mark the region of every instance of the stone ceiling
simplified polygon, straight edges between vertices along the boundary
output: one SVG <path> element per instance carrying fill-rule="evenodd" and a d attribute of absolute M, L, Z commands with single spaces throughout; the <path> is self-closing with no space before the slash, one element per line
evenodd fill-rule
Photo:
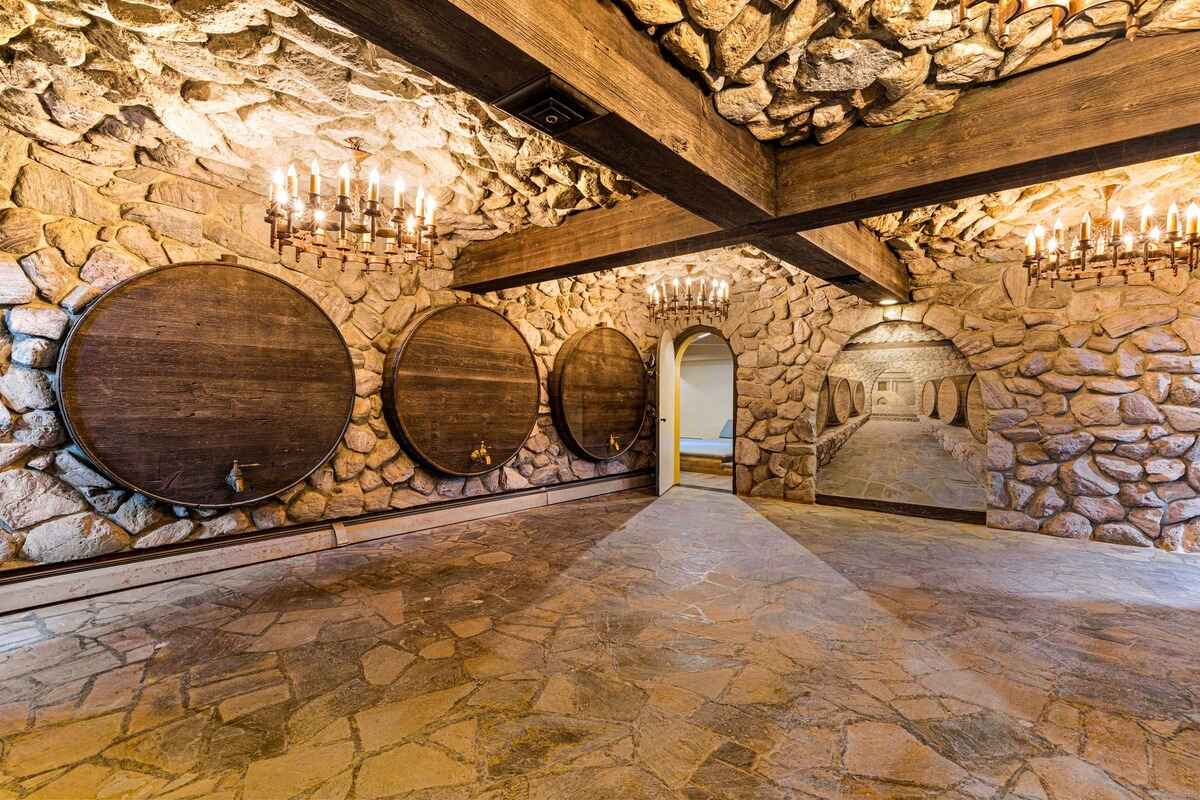
<path fill-rule="evenodd" d="M 346 138 L 361 137 L 384 176 L 402 175 L 410 185 L 423 184 L 445 210 L 439 217 L 445 255 L 453 259 L 464 242 L 493 238 L 528 225 L 556 226 L 569 213 L 625 199 L 637 190 L 628 181 L 546 137 L 392 57 L 326 19 L 287 0 L 0 0 L 0 122 L 59 153 L 106 167 L 128 167 L 136 161 L 181 172 L 211 172 L 263 193 L 267 174 L 290 157 L 304 164 L 317 157 L 330 187 L 337 166 L 348 158 Z"/>
<path fill-rule="evenodd" d="M 1158 224 L 1162 226 L 1167 206 L 1176 201 L 1182 210 L 1189 202 L 1200 199 L 1200 152 L 965 199 L 867 219 L 861 223 L 884 239 L 908 265 L 915 289 L 947 280 L 953 264 L 979 258 L 990 261 L 1020 260 L 1023 256 L 1023 238 L 1038 223 L 1051 226 L 1057 216 L 1068 226 L 1077 225 L 1085 210 L 1096 216 L 1104 211 L 1103 188 L 1108 185 L 1120 186 L 1113 198 L 1113 206 L 1122 205 L 1135 231 L 1142 206 L 1149 204 L 1156 210 Z"/>
<path fill-rule="evenodd" d="M 1054 48 L 1048 14 L 1030 14 L 1010 25 L 1007 47 L 1000 46 L 1000 21 L 991 2 L 978 2 L 960 21 L 957 2 L 942 0 L 611 0 L 626 7 L 632 22 L 654 38 L 668 57 L 712 92 L 716 110 L 734 123 L 745 125 L 756 137 L 786 145 L 832 142 L 855 124 L 888 125 L 949 111 L 964 90 L 1094 50 L 1123 34 L 1123 16 L 1108 6 L 1085 15 L 1063 30 L 1063 45 Z M 1139 6 L 1140 37 L 1200 28 L 1200 0 L 1147 0 Z"/>

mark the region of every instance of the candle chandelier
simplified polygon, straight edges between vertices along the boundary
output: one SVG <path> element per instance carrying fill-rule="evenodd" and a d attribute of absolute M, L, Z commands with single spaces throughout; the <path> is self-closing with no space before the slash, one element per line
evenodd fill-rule
<path fill-rule="evenodd" d="M 1133 39 L 1139 27 L 1138 10 L 1144 0 L 1000 0 L 996 4 L 995 17 L 999 27 L 998 37 L 1000 46 L 1007 49 L 1010 45 L 1010 25 L 1021 18 L 1036 14 L 1046 14 L 1051 23 L 1051 43 L 1056 49 L 1062 46 L 1062 31 L 1085 16 L 1094 21 L 1097 27 L 1106 27 L 1102 20 L 1119 16 L 1123 21 L 1125 38 Z M 967 9 L 986 0 L 959 0 L 960 19 L 964 25 L 967 21 Z"/>
<path fill-rule="evenodd" d="M 1171 203 L 1162 227 L 1151 205 L 1143 206 L 1136 234 L 1126 222 L 1125 210 L 1119 206 L 1109 212 L 1111 200 L 1119 185 L 1106 185 L 1103 190 L 1105 206 L 1103 215 L 1095 219 L 1086 211 L 1077 227 L 1069 229 L 1057 218 L 1048 232 L 1044 225 L 1038 225 L 1028 233 L 1025 242 L 1025 263 L 1032 286 L 1046 279 L 1052 288 L 1056 282 L 1114 276 L 1126 278 L 1132 273 L 1151 273 L 1159 269 L 1192 270 L 1200 266 L 1200 206 L 1192 201 L 1182 213 L 1177 203 Z"/>
<path fill-rule="evenodd" d="M 365 271 L 392 271 L 395 267 L 414 264 L 430 268 L 437 237 L 434 221 L 436 202 L 419 186 L 409 206 L 404 180 L 397 176 L 392 185 L 390 206 L 381 200 L 382 180 L 374 168 L 363 181 L 363 162 L 369 155 L 358 137 L 346 140 L 352 156 L 352 164 L 343 164 L 338 170 L 335 196 L 327 197 L 322 194 L 322 178 L 319 165 L 314 159 L 310 166 L 307 197 L 302 197 L 299 191 L 300 177 L 294 164 L 273 174 L 265 220 L 269 225 L 271 246 L 280 250 L 289 246 L 320 259 L 331 258 L 339 262 L 342 270 L 351 264 Z"/>
<path fill-rule="evenodd" d="M 647 287 L 649 317 L 654 321 L 683 322 L 689 321 L 721 323 L 727 317 L 729 309 L 729 283 L 703 277 L 697 278 L 687 277 L 682 281 L 676 277 L 670 281 L 662 280 Z"/>

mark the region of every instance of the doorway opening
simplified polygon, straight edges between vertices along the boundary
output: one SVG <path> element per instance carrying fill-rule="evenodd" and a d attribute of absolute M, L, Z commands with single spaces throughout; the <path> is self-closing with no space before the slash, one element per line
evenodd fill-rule
<path fill-rule="evenodd" d="M 673 337 L 669 331 L 662 336 L 658 356 L 658 491 L 660 495 L 677 485 L 736 494 L 733 464 L 734 448 L 734 419 L 736 406 L 735 361 L 729 344 L 717 328 L 695 324 Z"/>
<path fill-rule="evenodd" d="M 723 337 L 703 330 L 683 342 L 679 349 L 678 416 L 679 483 L 684 486 L 733 492 L 734 407 L 733 403 L 734 369 L 733 354 Z"/>

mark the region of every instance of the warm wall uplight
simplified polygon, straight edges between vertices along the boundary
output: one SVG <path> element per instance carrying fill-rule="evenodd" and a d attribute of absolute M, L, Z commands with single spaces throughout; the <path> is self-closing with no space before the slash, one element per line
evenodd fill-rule
<path fill-rule="evenodd" d="M 877 305 L 884 306 L 892 306 L 898 304 L 898 300 L 894 298 L 886 298 L 879 301 Z"/>

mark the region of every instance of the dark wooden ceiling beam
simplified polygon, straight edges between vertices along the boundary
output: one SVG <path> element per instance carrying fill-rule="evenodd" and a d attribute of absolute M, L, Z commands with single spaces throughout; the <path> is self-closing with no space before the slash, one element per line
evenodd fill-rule
<path fill-rule="evenodd" d="M 707 237 L 720 234 L 719 229 L 772 220 L 774 213 L 774 153 L 744 129 L 718 116 L 708 95 L 663 58 L 654 42 L 636 30 L 612 0 L 467 0 L 305 0 L 310 5 L 379 46 L 490 104 L 504 104 L 519 90 L 552 76 L 598 115 L 556 135 L 557 139 L 663 196 L 629 208 L 576 215 L 589 222 L 567 221 L 560 233 L 537 229 L 468 248 L 456 263 L 456 285 L 466 288 L 506 286 L 706 249 Z M 847 289 L 866 296 L 894 293 L 862 278 L 851 265 L 834 263 L 835 255 L 790 235 L 780 242 L 761 241 L 763 248 L 801 269 L 828 277 L 847 278 Z M 642 210 L 661 206 L 665 197 L 674 205 L 660 218 L 649 218 Z M 887 286 L 895 287 L 905 271 L 895 262 Z M 849 225 L 842 239 L 872 235 Z M 601 240 L 587 234 L 604 230 L 611 238 Z"/>
<path fill-rule="evenodd" d="M 963 198 L 1200 150 L 1200 32 L 1114 42 L 1089 55 L 965 92 L 951 112 L 923 120 L 878 128 L 858 127 L 828 146 L 784 149 L 778 153 L 777 217 L 758 229 L 765 233 L 793 231 Z"/>
<path fill-rule="evenodd" d="M 726 244 L 724 230 L 659 196 L 648 194 L 613 206 L 572 215 L 560 226 L 549 228 L 527 228 L 515 234 L 472 245 L 456 261 L 453 288 L 471 291 L 491 291 L 664 258 L 686 255 Z M 889 248 L 871 233 L 849 223 L 802 233 L 762 239 L 750 242 L 767 253 L 871 300 L 908 298 L 907 272 Z"/>
<path fill-rule="evenodd" d="M 488 103 L 499 104 L 515 92 L 552 76 L 599 115 L 556 136 L 559 140 L 701 216 L 725 226 L 770 218 L 774 210 L 774 160 L 772 152 L 743 128 L 731 124 L 717 115 L 705 93 L 663 58 L 654 42 L 632 27 L 615 2 L 599 0 L 305 0 L 311 6 L 380 47 Z"/>

